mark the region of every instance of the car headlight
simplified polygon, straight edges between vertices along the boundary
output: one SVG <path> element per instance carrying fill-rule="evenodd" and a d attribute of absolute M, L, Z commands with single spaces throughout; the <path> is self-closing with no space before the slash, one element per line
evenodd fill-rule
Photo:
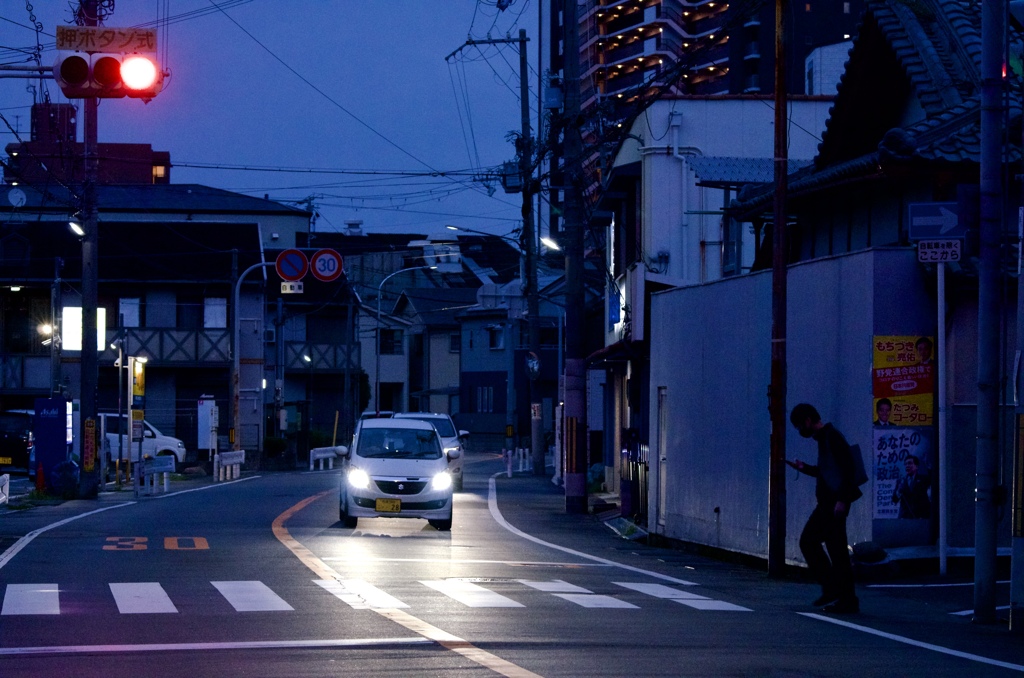
<path fill-rule="evenodd" d="M 433 477 L 431 484 L 432 489 L 436 491 L 441 491 L 449 489 L 452 485 L 452 477 L 448 471 L 444 471 L 439 473 Z"/>
<path fill-rule="evenodd" d="M 369 475 L 363 469 L 354 468 L 349 471 L 348 476 L 348 483 L 353 487 L 359 489 L 365 489 L 369 487 L 370 481 Z"/>

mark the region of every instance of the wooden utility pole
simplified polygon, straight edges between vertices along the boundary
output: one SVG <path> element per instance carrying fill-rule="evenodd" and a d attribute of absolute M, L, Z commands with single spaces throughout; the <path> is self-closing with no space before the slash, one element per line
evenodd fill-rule
<path fill-rule="evenodd" d="M 583 282 L 584 252 L 582 196 L 582 141 L 578 127 L 580 114 L 579 45 L 577 10 L 577 0 L 562 0 L 564 106 L 563 149 L 565 257 L 565 304 L 564 441 L 566 456 L 566 465 L 564 475 L 566 511 L 570 513 L 586 513 L 588 509 L 586 486 L 587 450 L 586 421 L 586 375 L 583 337 L 585 313 L 585 299 Z"/>
<path fill-rule="evenodd" d="M 787 421 L 786 411 L 787 389 L 787 263 L 786 202 L 788 158 L 787 143 L 787 101 L 785 75 L 785 47 L 784 20 L 787 9 L 785 0 L 776 0 L 775 34 L 775 71 L 774 168 L 775 188 L 772 236 L 773 267 L 772 288 L 771 361 L 769 394 L 770 434 L 768 537 L 768 575 L 777 578 L 784 575 L 786 546 L 786 517 L 785 460 Z"/>

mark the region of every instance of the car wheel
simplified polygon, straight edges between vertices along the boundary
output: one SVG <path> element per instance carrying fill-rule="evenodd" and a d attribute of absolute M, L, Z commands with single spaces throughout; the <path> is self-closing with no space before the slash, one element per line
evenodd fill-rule
<path fill-rule="evenodd" d="M 450 517 L 446 519 L 428 520 L 428 523 L 439 531 L 444 531 L 442 532 L 450 531 L 452 526 L 452 518 Z"/>
<path fill-rule="evenodd" d="M 354 528 L 357 526 L 358 518 L 349 515 L 347 511 L 347 500 L 342 497 L 339 508 L 339 519 L 345 528 Z"/>

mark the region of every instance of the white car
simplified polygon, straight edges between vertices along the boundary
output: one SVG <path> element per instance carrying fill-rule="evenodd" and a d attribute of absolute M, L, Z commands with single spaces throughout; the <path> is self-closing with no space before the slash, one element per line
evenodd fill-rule
<path fill-rule="evenodd" d="M 411 412 L 394 414 L 395 419 L 414 419 L 432 423 L 440 436 L 444 452 L 458 451 L 458 457 L 450 466 L 450 470 L 453 476 L 454 491 L 463 491 L 463 460 L 465 453 L 463 442 L 469 436 L 469 432 L 465 430 L 457 430 L 449 414 L 439 413 Z"/>
<path fill-rule="evenodd" d="M 351 448 L 342 448 L 345 465 L 339 501 L 339 517 L 345 527 L 355 528 L 359 518 L 382 517 L 414 518 L 425 519 L 439 531 L 451 530 L 453 511 L 453 480 L 448 464 L 460 457 L 460 450 L 445 452 L 435 429 L 430 423 L 409 419 L 371 419 L 362 421 L 354 437 Z"/>
<path fill-rule="evenodd" d="M 107 455 L 107 463 L 112 466 L 119 458 L 119 448 L 122 461 L 130 459 L 133 463 L 139 459 L 139 443 L 138 438 L 129 446 L 127 415 L 101 412 L 98 416 L 97 428 L 106 433 L 103 453 Z M 142 455 L 154 457 L 168 455 L 175 457 L 175 468 L 184 462 L 186 451 L 184 443 L 179 439 L 163 434 L 145 419 L 142 423 Z"/>

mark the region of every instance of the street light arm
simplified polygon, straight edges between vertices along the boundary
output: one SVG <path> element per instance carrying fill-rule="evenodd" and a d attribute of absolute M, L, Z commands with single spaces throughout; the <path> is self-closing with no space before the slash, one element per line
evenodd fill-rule
<path fill-rule="evenodd" d="M 397 270 L 383 278 L 378 287 L 376 320 L 377 328 L 376 335 L 375 360 L 376 364 L 375 371 L 375 380 L 374 401 L 376 405 L 376 411 L 379 416 L 380 410 L 380 362 L 381 334 L 381 300 L 383 287 L 386 282 L 399 274 L 411 271 L 429 269 L 436 269 L 437 265 L 425 265 Z"/>

